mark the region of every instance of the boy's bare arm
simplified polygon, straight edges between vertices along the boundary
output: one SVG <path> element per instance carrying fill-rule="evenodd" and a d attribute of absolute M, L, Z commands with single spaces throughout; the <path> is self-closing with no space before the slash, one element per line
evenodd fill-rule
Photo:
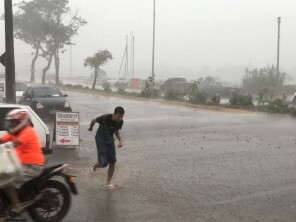
<path fill-rule="evenodd" d="M 118 146 L 119 148 L 123 146 L 123 145 L 119 131 L 117 131 L 119 130 L 115 131 L 115 135 L 118 140 Z"/>
<path fill-rule="evenodd" d="M 96 118 L 94 119 L 92 119 L 90 123 L 90 126 L 88 130 L 91 131 L 92 131 L 93 127 L 94 126 L 96 122 Z"/>

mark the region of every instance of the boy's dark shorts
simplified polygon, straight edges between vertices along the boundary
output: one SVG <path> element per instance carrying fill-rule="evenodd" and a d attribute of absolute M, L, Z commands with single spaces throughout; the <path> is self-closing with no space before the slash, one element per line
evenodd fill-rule
<path fill-rule="evenodd" d="M 112 143 L 107 143 L 109 144 L 104 143 L 96 142 L 98 158 L 98 162 L 99 162 L 101 167 L 105 167 L 110 163 L 114 163 L 117 161 L 116 156 L 115 146 L 114 142 Z"/>

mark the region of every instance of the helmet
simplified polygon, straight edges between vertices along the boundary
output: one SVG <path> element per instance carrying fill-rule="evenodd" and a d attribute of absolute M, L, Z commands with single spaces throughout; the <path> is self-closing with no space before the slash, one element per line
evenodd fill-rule
<path fill-rule="evenodd" d="M 10 134 L 15 134 L 19 132 L 21 130 L 28 125 L 30 125 L 30 120 L 29 115 L 27 111 L 23 109 L 13 109 L 7 113 L 5 118 L 4 127 Z"/>

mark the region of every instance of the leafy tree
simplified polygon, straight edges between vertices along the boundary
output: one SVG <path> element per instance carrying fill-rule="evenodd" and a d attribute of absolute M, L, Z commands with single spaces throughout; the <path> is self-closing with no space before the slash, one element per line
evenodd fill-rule
<path fill-rule="evenodd" d="M 50 68 L 53 59 L 55 63 L 56 84 L 59 84 L 59 74 L 60 60 L 59 56 L 60 50 L 64 48 L 67 45 L 71 45 L 73 44 L 71 40 L 73 36 L 77 35 L 79 28 L 87 23 L 85 20 L 78 16 L 77 12 L 72 15 L 69 6 L 68 7 L 69 0 L 33 0 L 29 2 L 22 1 L 19 5 L 16 15 L 16 32 L 15 30 L 16 37 L 32 45 L 36 51 L 35 54 L 37 60 L 39 49 L 43 50 L 41 55 L 48 60 L 47 65 L 43 68 L 42 79 L 42 83 L 45 83 L 46 73 Z M 65 50 L 61 50 L 62 54 Z"/>
<path fill-rule="evenodd" d="M 89 67 L 94 70 L 95 73 L 94 78 L 93 84 L 92 86 L 92 90 L 96 89 L 95 88 L 96 82 L 101 65 L 102 66 L 110 60 L 114 59 L 113 58 L 111 53 L 107 50 L 100 50 L 91 57 L 87 57 L 84 61 L 84 65 L 85 67 Z"/>
<path fill-rule="evenodd" d="M 86 21 L 79 16 L 77 11 L 72 15 L 69 7 L 68 6 L 69 0 L 34 0 L 43 2 L 49 10 L 44 10 L 45 15 L 49 22 L 50 26 L 50 31 L 46 43 L 48 51 L 51 51 L 54 55 L 55 66 L 56 80 L 56 84 L 59 84 L 59 72 L 60 62 L 59 53 L 61 49 L 62 49 L 67 45 L 73 45 L 71 40 L 74 36 L 78 34 L 78 31 L 80 27 L 86 24 Z M 65 49 L 60 52 L 65 52 Z M 68 18 L 70 20 L 66 22 Z"/>
<path fill-rule="evenodd" d="M 276 68 L 277 67 L 272 66 L 272 67 L 263 68 L 259 69 L 255 69 L 250 71 L 246 69 L 246 73 L 242 81 L 242 86 L 245 91 L 250 94 L 258 94 L 258 93 L 263 91 L 267 93 L 267 94 L 274 95 L 279 94 L 282 92 L 286 75 L 285 73 L 278 72 Z"/>
<path fill-rule="evenodd" d="M 27 3 L 23 2 L 18 5 L 18 9 L 14 15 L 14 37 L 32 46 L 31 47 L 35 50 L 33 58 L 31 62 L 31 73 L 30 82 L 35 82 L 35 64 L 37 59 L 39 55 L 39 52 L 41 48 L 41 43 L 45 40 L 44 36 L 46 35 L 44 28 L 46 25 L 44 20 L 42 20 L 35 2 L 29 2 Z"/>

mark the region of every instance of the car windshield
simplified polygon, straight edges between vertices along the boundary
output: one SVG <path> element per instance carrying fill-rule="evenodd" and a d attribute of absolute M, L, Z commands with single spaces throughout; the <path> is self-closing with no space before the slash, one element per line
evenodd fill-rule
<path fill-rule="evenodd" d="M 61 94 L 58 89 L 51 87 L 49 88 L 38 88 L 34 89 L 34 97 L 61 97 Z"/>
<path fill-rule="evenodd" d="M 24 91 L 29 87 L 24 83 L 16 83 L 15 86 L 16 91 Z"/>

